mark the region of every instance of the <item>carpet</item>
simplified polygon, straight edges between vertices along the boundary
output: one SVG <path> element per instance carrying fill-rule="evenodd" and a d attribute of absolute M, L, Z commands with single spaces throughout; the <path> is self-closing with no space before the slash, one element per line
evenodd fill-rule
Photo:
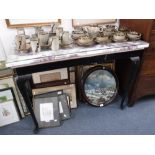
<path fill-rule="evenodd" d="M 155 135 L 155 97 L 146 97 L 136 102 L 136 104 L 131 108 L 126 106 L 124 110 L 119 109 L 120 99 L 121 98 L 117 98 L 113 103 L 101 108 L 91 106 L 83 103 L 79 103 L 78 108 L 72 110 L 72 115 L 71 119 L 63 121 L 60 127 L 49 128 L 41 129 L 37 135 Z M 34 135 L 33 131 L 34 125 L 30 115 L 23 119 L 19 122 L 8 125 L 0 128 L 0 135 Z"/>

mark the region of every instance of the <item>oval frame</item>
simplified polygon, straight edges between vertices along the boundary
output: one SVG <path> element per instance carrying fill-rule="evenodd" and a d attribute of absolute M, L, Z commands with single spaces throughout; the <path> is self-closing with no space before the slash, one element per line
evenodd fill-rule
<path fill-rule="evenodd" d="M 116 97 L 118 93 L 119 86 L 119 82 L 117 77 L 113 70 L 107 67 L 102 66 L 98 65 L 100 66 L 96 66 L 89 69 L 85 72 L 82 78 L 81 82 L 82 96 L 85 102 L 86 102 L 92 106 L 99 107 L 105 106 L 111 103 Z M 114 76 L 116 83 L 116 90 L 117 90 L 111 99 L 103 104 L 98 105 L 92 104 L 90 100 L 88 98 L 85 93 L 84 87 L 86 80 L 89 75 L 95 71 L 97 70 L 105 70 L 109 72 Z"/>

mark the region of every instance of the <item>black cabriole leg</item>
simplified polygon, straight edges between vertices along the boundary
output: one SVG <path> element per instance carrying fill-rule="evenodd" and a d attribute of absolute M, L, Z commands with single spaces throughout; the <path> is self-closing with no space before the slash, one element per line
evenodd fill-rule
<path fill-rule="evenodd" d="M 131 70 L 130 77 L 124 92 L 122 96 L 122 98 L 120 106 L 121 109 L 124 109 L 124 102 L 128 96 L 128 94 L 130 90 L 132 87 L 137 75 L 139 69 L 140 63 L 140 57 L 138 56 L 136 57 L 131 57 L 130 59 L 132 63 L 131 68 Z"/>
<path fill-rule="evenodd" d="M 37 122 L 34 112 L 32 108 L 32 102 L 30 94 L 31 93 L 30 91 L 32 90 L 29 90 L 30 86 L 30 81 L 32 77 L 31 75 L 27 75 L 25 76 L 19 76 L 17 80 L 17 84 L 22 95 L 24 99 L 30 113 L 33 120 L 35 126 L 34 130 L 33 130 L 35 134 L 39 132 L 38 122 Z"/>

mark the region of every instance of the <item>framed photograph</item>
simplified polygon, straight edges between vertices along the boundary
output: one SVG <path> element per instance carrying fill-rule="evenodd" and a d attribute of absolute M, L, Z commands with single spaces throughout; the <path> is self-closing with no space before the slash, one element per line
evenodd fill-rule
<path fill-rule="evenodd" d="M 51 127 L 60 126 L 60 121 L 61 121 L 59 113 L 59 102 L 57 97 L 43 97 L 35 96 L 34 99 L 34 111 L 39 127 L 40 128 Z"/>
<path fill-rule="evenodd" d="M 95 25 L 109 24 L 116 23 L 116 19 L 72 19 L 72 26 L 75 27 L 81 26 L 92 25 L 90 26 Z"/>
<path fill-rule="evenodd" d="M 69 72 L 68 68 L 60 68 L 62 69 L 57 69 L 48 71 L 33 73 L 32 76 L 34 85 L 35 83 L 36 88 L 40 86 L 38 85 L 37 84 L 45 83 L 43 84 L 47 83 L 47 85 L 52 86 L 65 84 L 69 83 Z M 43 86 L 42 84 L 41 86 Z"/>
<path fill-rule="evenodd" d="M 6 19 L 5 22 L 6 20 L 6 24 L 8 28 L 20 28 L 33 27 L 48 26 L 49 26 L 53 23 L 56 23 L 61 24 L 61 20 L 59 19 Z"/>
<path fill-rule="evenodd" d="M 16 101 L 14 93 L 12 88 L 8 87 L 10 88 L 0 89 L 0 127 L 16 122 L 18 122 L 19 121 L 21 117 L 20 116 L 19 110 L 17 105 L 17 101 Z"/>
<path fill-rule="evenodd" d="M 63 91 L 63 93 L 65 93 L 69 96 L 70 100 L 70 108 L 77 108 L 76 92 L 75 84 L 67 84 L 69 85 L 65 85 L 50 87 L 43 88 L 33 89 L 32 92 L 33 96 L 40 94 L 49 92 L 54 91 L 64 90 Z"/>

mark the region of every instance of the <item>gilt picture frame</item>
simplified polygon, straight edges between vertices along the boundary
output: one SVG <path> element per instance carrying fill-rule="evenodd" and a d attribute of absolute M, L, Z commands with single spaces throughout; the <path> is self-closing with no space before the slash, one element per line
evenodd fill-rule
<path fill-rule="evenodd" d="M 6 24 L 8 28 L 19 28 L 34 27 L 49 26 L 54 23 L 62 24 L 61 23 L 61 19 L 5 19 Z"/>
<path fill-rule="evenodd" d="M 117 20 L 115 19 L 72 19 L 72 26 L 74 27 L 85 26 L 89 25 L 88 26 L 100 25 L 105 24 L 112 24 L 116 23 Z"/>

